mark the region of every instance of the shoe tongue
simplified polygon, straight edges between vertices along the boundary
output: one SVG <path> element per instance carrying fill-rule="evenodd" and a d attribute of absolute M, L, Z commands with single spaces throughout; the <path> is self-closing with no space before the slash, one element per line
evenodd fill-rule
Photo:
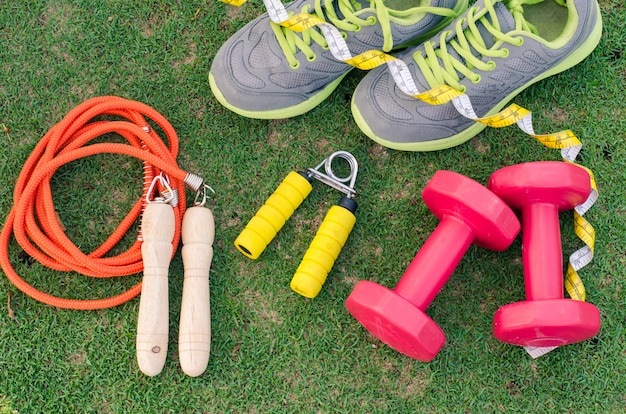
<path fill-rule="evenodd" d="M 357 11 L 362 9 L 371 7 L 373 2 L 369 0 L 351 0 L 350 2 L 354 8 Z"/>
<path fill-rule="evenodd" d="M 412 8 L 428 6 L 431 7 L 438 7 L 450 9 L 453 8 L 454 4 L 452 0 L 431 0 L 429 3 L 421 0 L 384 0 L 384 6 L 394 11 L 404 11 L 408 10 Z M 362 7 L 369 7 L 374 8 L 375 6 L 373 0 L 371 2 L 367 0 L 351 0 L 353 3 L 358 2 L 364 6 Z M 366 4 L 370 4 L 369 6 Z"/>
<path fill-rule="evenodd" d="M 386 7 L 393 10 L 400 11 L 407 10 L 416 6 L 416 0 L 383 0 Z M 376 5 L 374 0 L 349 0 L 344 2 L 344 4 L 350 4 L 351 8 L 356 12 L 365 9 L 376 9 Z M 338 5 L 339 1 L 337 0 L 329 0 L 328 3 L 332 5 L 338 17 L 343 20 L 346 17 L 342 14 Z M 447 0 L 431 0 L 430 7 L 449 7 L 447 4 Z"/>
<path fill-rule="evenodd" d="M 501 32 L 506 33 L 515 29 L 515 21 L 513 16 L 504 4 L 499 2 L 493 6 L 500 29 Z M 480 19 L 476 21 L 476 27 L 487 49 L 491 48 L 494 44 L 496 40 L 493 36 L 487 29 L 483 23 L 483 19 L 487 20 L 493 27 L 494 25 L 491 16 L 488 12 Z M 460 56 L 455 50 L 449 49 L 450 55 L 463 62 L 465 59 Z M 481 54 L 472 47 L 471 49 L 473 55 L 478 57 Z M 470 29 L 466 29 L 466 33 Z"/>
<path fill-rule="evenodd" d="M 515 29 L 516 25 L 514 17 L 505 5 L 501 2 L 497 2 L 493 6 L 497 20 L 497 25 L 494 25 L 491 15 L 488 13 L 475 22 L 478 31 L 487 49 L 489 49 L 495 44 L 496 40 L 492 34 L 488 31 L 483 22 L 485 20 L 493 26 L 499 27 L 501 32 L 507 33 Z M 448 52 L 450 56 L 464 63 L 465 59 L 457 53 L 457 51 L 450 47 L 448 47 Z M 472 47 L 470 41 L 470 46 L 472 54 L 477 57 L 480 57 L 480 53 Z M 467 27 L 463 33 L 467 33 L 471 30 Z"/>
<path fill-rule="evenodd" d="M 349 8 L 352 8 L 352 11 L 357 11 L 363 9 L 361 8 L 366 8 L 370 7 L 370 0 L 350 0 L 348 1 L 343 1 L 342 3 Z M 341 10 L 339 6 L 340 0 L 327 0 L 325 3 L 331 7 L 334 11 L 337 16 L 340 20 L 344 20 L 345 17 Z"/>
<path fill-rule="evenodd" d="M 493 8 L 496 14 L 501 33 L 507 33 L 515 29 L 516 25 L 514 17 L 504 4 L 500 2 L 494 4 Z M 485 27 L 481 20 L 476 22 L 477 28 L 481 34 L 484 42 L 487 48 L 491 48 L 495 42 L 494 38 Z M 486 14 L 483 18 L 493 25 L 492 19 L 490 14 Z"/>
<path fill-rule="evenodd" d="M 386 7 L 393 10 L 400 11 L 407 10 L 414 7 L 417 7 L 415 0 L 383 0 Z M 374 0 L 349 0 L 344 3 L 349 3 L 355 12 L 365 9 L 375 9 L 376 5 Z M 429 7 L 451 7 L 447 5 L 448 0 L 431 0 Z M 344 18 L 338 6 L 338 0 L 330 0 L 329 3 L 332 4 L 339 18 L 343 19 Z"/>

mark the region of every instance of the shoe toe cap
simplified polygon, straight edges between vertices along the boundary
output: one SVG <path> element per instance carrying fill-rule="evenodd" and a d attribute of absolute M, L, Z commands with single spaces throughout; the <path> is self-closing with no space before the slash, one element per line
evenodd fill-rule
<path fill-rule="evenodd" d="M 352 107 L 354 116 L 357 123 L 370 138 L 382 143 L 410 144 L 447 138 L 455 134 L 455 126 L 466 121 L 450 104 L 442 105 L 430 105 L 407 95 L 398 88 L 390 73 L 384 66 L 368 74 L 357 87 L 354 94 Z"/>

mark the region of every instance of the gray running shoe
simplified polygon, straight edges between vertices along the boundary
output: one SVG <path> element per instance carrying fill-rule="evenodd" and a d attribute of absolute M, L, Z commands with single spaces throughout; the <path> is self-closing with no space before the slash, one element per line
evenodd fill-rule
<path fill-rule="evenodd" d="M 224 43 L 215 56 L 209 75 L 211 89 L 218 101 L 230 110 L 247 117 L 265 119 L 289 118 L 309 111 L 326 99 L 353 67 L 333 57 L 319 28 L 313 27 L 301 33 L 286 29 L 272 22 L 266 13 L 247 24 Z M 420 42 L 432 36 L 467 8 L 468 0 L 385 0 L 336 0 L 330 1 L 298 0 L 285 7 L 289 14 L 310 13 L 335 26 L 343 34 L 351 54 L 355 56 L 371 49 L 388 51 Z M 391 8 L 397 4 L 399 9 Z M 402 7 L 402 3 L 411 5 Z"/>
<path fill-rule="evenodd" d="M 486 117 L 497 113 L 514 97 L 534 83 L 578 64 L 595 49 L 601 38 L 602 24 L 599 6 L 596 0 L 478 0 L 468 11 L 436 36 L 421 45 L 402 51 L 397 57 L 406 63 L 421 93 L 444 84 L 468 95 L 478 117 Z M 462 144 L 484 129 L 485 125 L 471 120 L 461 115 L 452 104 L 432 105 L 413 98 L 399 90 L 386 65 L 369 71 L 353 93 L 352 108 L 355 121 L 365 134 L 381 145 L 395 149 L 411 151 L 428 151 L 444 149 Z"/>

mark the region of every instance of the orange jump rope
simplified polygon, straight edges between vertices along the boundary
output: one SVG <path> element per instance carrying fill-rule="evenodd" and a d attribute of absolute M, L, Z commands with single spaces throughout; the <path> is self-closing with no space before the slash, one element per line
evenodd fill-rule
<path fill-rule="evenodd" d="M 171 188 L 184 196 L 184 185 L 191 175 L 179 168 L 176 162 L 179 144 L 175 130 L 163 116 L 150 107 L 142 103 L 111 96 L 104 96 L 88 100 L 76 107 L 46 133 L 27 160 L 16 182 L 13 199 L 14 204 L 7 218 L 0 236 L 0 264 L 8 279 L 21 291 L 37 300 L 56 307 L 80 310 L 90 310 L 114 307 L 132 299 L 141 292 L 141 282 L 125 292 L 113 297 L 102 299 L 69 299 L 61 298 L 39 291 L 21 278 L 14 269 L 9 260 L 9 242 L 12 234 L 25 252 L 45 266 L 60 271 L 74 271 L 87 276 L 99 278 L 108 278 L 134 274 L 143 271 L 141 241 L 136 241 L 127 251 L 112 257 L 104 257 L 121 239 L 141 214 L 145 206 L 146 193 L 154 177 L 164 172 L 169 178 Z M 68 162 L 100 153 L 113 153 L 131 156 L 144 161 L 144 194 L 106 241 L 91 253 L 85 254 L 66 236 L 55 212 L 50 181 L 56 170 Z M 186 204 L 182 202 L 174 206 L 175 224 L 173 247 L 175 253 L 178 243 Z M 90 143 L 93 139 L 108 133 L 116 133 L 129 143 Z M 151 119 L 165 133 L 169 148 L 145 119 Z M 108 121 L 94 119 L 103 115 L 112 116 L 119 120 Z"/>

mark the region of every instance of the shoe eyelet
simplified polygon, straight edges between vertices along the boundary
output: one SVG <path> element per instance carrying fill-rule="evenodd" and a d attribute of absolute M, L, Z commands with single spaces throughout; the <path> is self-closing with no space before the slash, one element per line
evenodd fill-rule
<path fill-rule="evenodd" d="M 459 92 L 463 94 L 466 93 L 467 89 L 468 88 L 464 85 L 461 85 L 461 87 L 459 91 Z"/>
<path fill-rule="evenodd" d="M 487 62 L 487 63 L 489 66 L 490 67 L 486 70 L 489 71 L 495 70 L 496 66 L 496 62 L 492 60 L 490 61 Z"/>
<path fill-rule="evenodd" d="M 516 46 L 518 46 L 518 47 L 523 45 L 525 40 L 523 37 L 519 37 Z"/>
<path fill-rule="evenodd" d="M 505 48 L 503 48 L 502 50 L 501 48 L 502 55 L 498 57 L 504 58 L 506 58 L 508 57 L 510 53 L 509 49 Z"/>
<path fill-rule="evenodd" d="M 377 20 L 375 16 L 369 16 L 366 21 L 368 22 L 368 25 L 375 25 L 377 22 Z"/>
<path fill-rule="evenodd" d="M 342 31 L 341 33 L 340 31 L 340 33 L 344 40 L 348 39 L 347 38 L 347 33 Z"/>
<path fill-rule="evenodd" d="M 307 56 L 306 59 L 307 57 L 307 61 L 312 62 L 316 60 L 316 56 L 315 54 L 311 56 Z"/>
<path fill-rule="evenodd" d="M 299 68 L 300 66 L 300 62 L 298 61 L 297 60 L 295 64 L 290 64 L 291 69 L 295 69 L 294 70 Z"/>
<path fill-rule="evenodd" d="M 475 84 L 478 84 L 481 80 L 481 76 L 479 75 L 474 76 L 476 77 L 470 78 L 470 81 Z"/>

